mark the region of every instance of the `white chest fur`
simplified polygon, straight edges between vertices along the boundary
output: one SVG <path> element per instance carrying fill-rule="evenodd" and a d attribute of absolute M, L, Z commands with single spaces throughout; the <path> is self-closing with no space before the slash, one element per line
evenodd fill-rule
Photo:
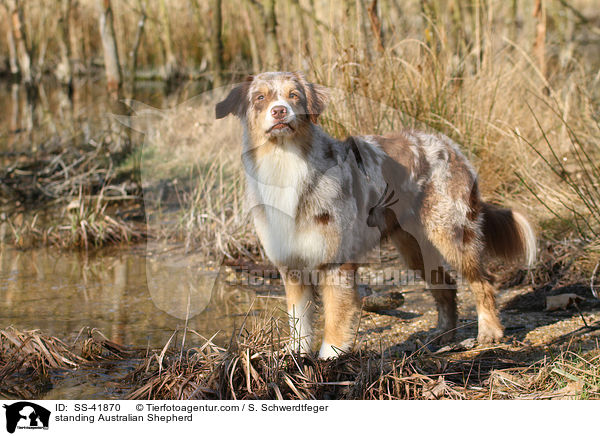
<path fill-rule="evenodd" d="M 247 171 L 247 187 L 249 192 L 251 207 L 257 207 L 262 213 L 254 213 L 254 223 L 259 237 L 269 259 L 277 265 L 288 266 L 294 266 L 299 263 L 305 266 L 313 266 L 321 261 L 323 249 L 322 234 L 316 229 L 298 225 L 296 217 L 299 202 L 302 191 L 308 182 L 309 170 L 308 163 L 296 147 L 279 147 L 257 160 Z"/>

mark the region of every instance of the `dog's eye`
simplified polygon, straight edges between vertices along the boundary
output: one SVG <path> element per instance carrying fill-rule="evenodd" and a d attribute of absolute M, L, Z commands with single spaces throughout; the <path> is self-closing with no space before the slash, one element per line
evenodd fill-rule
<path fill-rule="evenodd" d="M 298 95 L 295 91 L 291 91 L 289 95 L 289 99 L 290 98 L 296 99 L 300 97 Z"/>
<path fill-rule="evenodd" d="M 255 98 L 259 101 L 262 100 L 264 100 L 265 96 L 264 98 L 264 95 L 259 95 Z"/>

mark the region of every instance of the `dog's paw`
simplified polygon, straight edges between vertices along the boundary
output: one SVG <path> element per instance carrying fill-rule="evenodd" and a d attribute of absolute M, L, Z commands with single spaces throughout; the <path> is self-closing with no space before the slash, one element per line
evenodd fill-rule
<path fill-rule="evenodd" d="M 345 351 L 340 348 L 336 347 L 326 342 L 323 342 L 318 355 L 318 358 L 323 360 L 332 359 L 336 358 Z"/>
<path fill-rule="evenodd" d="M 479 330 L 477 340 L 479 344 L 490 344 L 500 342 L 504 336 L 504 332 L 502 326 L 489 325 L 479 326 Z"/>

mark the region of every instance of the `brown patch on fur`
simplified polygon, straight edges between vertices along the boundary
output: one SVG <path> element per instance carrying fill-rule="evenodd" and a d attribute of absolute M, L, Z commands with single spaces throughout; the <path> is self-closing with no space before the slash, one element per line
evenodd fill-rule
<path fill-rule="evenodd" d="M 468 245 L 475 240 L 476 236 L 476 234 L 474 231 L 467 227 L 463 227 L 462 233 L 462 238 L 463 244 Z"/>
<path fill-rule="evenodd" d="M 464 198 L 466 193 L 471 194 L 476 184 L 476 180 L 474 180 L 470 170 L 463 157 L 454 150 L 448 145 L 448 168 L 452 175 L 448 181 L 448 192 L 453 199 L 463 199 L 468 202 L 468 198 Z"/>
<path fill-rule="evenodd" d="M 296 212 L 295 222 L 298 228 L 306 228 L 315 229 L 319 232 L 323 239 L 323 243 L 326 253 L 324 260 L 324 264 L 317 269 L 326 269 L 332 267 L 341 235 L 341 232 L 336 224 L 335 215 L 331 212 L 322 210 L 322 205 L 314 203 L 306 199 L 310 197 L 310 187 L 307 187 L 300 195 Z M 315 228 L 315 223 L 321 224 Z"/>
<path fill-rule="evenodd" d="M 303 87 L 306 100 L 306 112 L 311 122 L 317 123 L 318 118 L 325 109 L 327 97 L 327 92 L 324 86 L 311 83 L 308 82 L 303 74 L 299 73 L 294 73 L 294 76 L 299 84 Z"/>
<path fill-rule="evenodd" d="M 419 155 L 418 160 L 414 161 L 414 165 L 411 170 L 415 177 L 419 177 L 424 174 L 428 172 L 430 168 L 430 165 L 427 159 L 425 154 L 420 147 L 418 149 Z"/>
<path fill-rule="evenodd" d="M 250 85 L 253 80 L 253 76 L 248 76 L 244 82 L 238 85 L 231 90 L 226 99 L 218 103 L 215 108 L 216 118 L 220 119 L 230 114 L 233 114 L 239 117 L 245 116 L 248 106 L 248 93 Z"/>
<path fill-rule="evenodd" d="M 482 203 L 483 221 L 483 232 L 486 248 L 490 254 L 508 259 L 512 259 L 521 255 L 525 252 L 525 244 L 519 226 L 514 217 L 511 209 L 504 209 L 488 203 Z"/>
<path fill-rule="evenodd" d="M 420 210 L 419 214 L 422 222 L 426 226 L 433 210 L 434 206 L 437 202 L 435 196 L 436 198 L 436 193 L 435 188 L 433 182 L 429 181 L 423 188 L 423 196 Z"/>
<path fill-rule="evenodd" d="M 330 214 L 326 212 L 324 212 L 320 214 L 315 216 L 315 221 L 319 224 L 323 225 L 327 225 L 329 222 L 331 218 Z"/>
<path fill-rule="evenodd" d="M 375 136 L 376 141 L 380 144 L 381 148 L 393 159 L 398 163 L 408 169 L 410 173 L 417 177 L 418 177 L 428 172 L 429 166 L 425 155 L 420 147 L 417 147 L 418 157 L 416 160 L 410 146 L 416 146 L 404 133 L 400 132 L 392 135 L 380 136 Z"/>
<path fill-rule="evenodd" d="M 469 211 L 467 213 L 467 219 L 472 222 L 476 220 L 481 210 L 481 202 L 479 198 L 479 193 L 477 180 L 475 180 L 472 188 L 469 194 L 468 201 L 467 203 L 469 207 Z"/>

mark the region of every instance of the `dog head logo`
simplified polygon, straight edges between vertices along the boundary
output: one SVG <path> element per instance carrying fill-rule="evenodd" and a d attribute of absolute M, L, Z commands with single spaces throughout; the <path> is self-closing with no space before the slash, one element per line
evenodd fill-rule
<path fill-rule="evenodd" d="M 17 428 L 22 429 L 48 429 L 50 416 L 50 411 L 36 404 L 29 402 L 23 401 L 21 402 L 17 402 L 10 405 L 4 405 L 6 416 L 6 428 L 9 433 L 14 433 Z"/>

